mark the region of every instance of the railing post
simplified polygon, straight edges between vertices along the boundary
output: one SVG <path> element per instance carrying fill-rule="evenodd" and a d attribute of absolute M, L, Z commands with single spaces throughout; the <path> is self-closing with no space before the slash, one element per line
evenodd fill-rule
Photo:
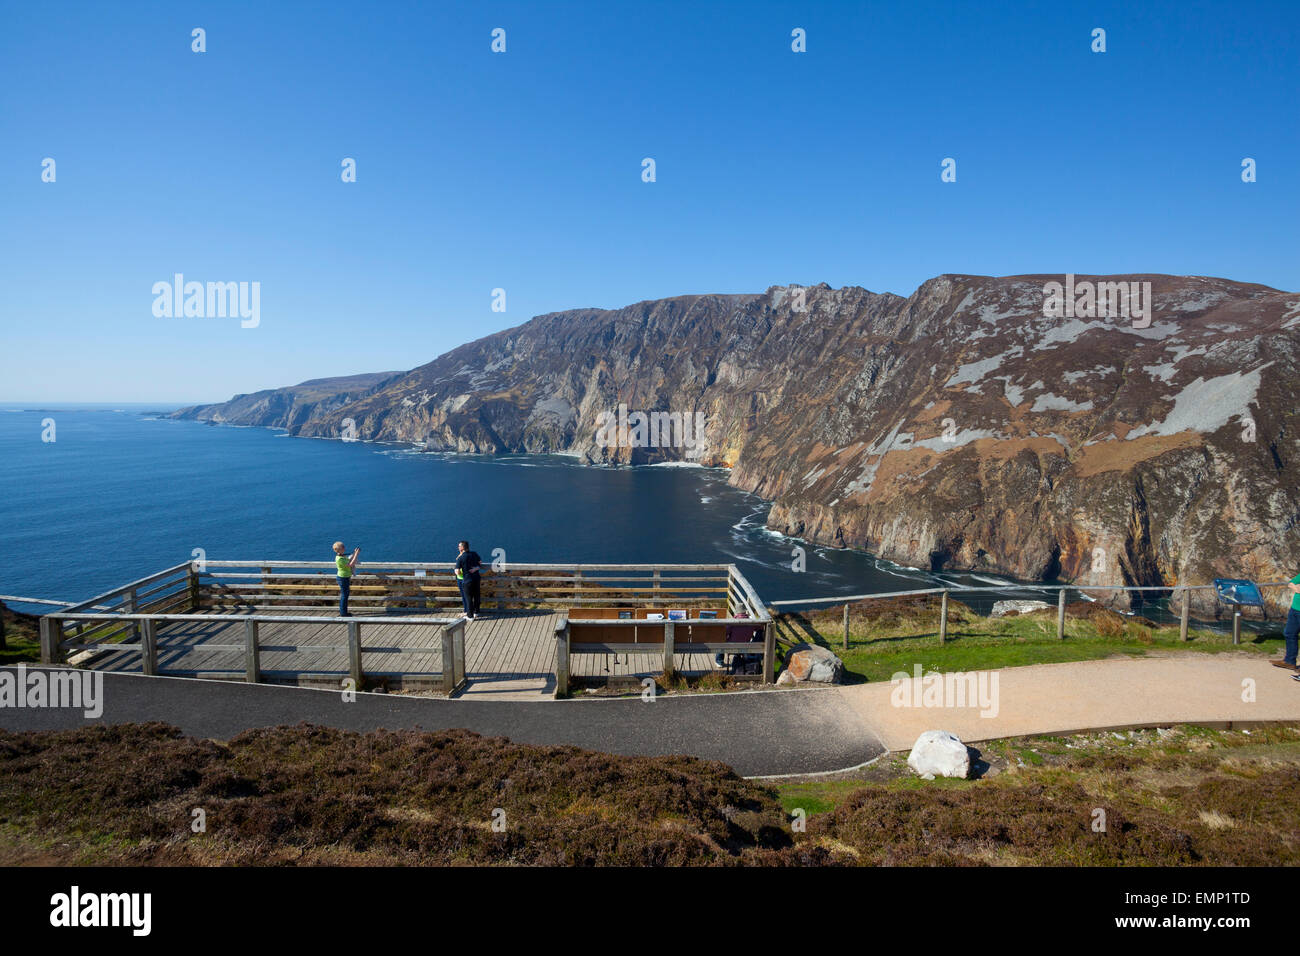
<path fill-rule="evenodd" d="M 846 602 L 843 609 L 843 648 L 846 652 L 849 648 L 849 603 Z"/>
<path fill-rule="evenodd" d="M 259 623 L 255 620 L 245 621 L 245 681 L 251 683 L 257 683 L 260 679 Z"/>
<path fill-rule="evenodd" d="M 453 656 L 455 688 L 459 688 L 465 681 L 465 644 L 467 624 L 464 620 L 459 620 L 454 624 L 453 643 Z"/>
<path fill-rule="evenodd" d="M 670 679 L 674 672 L 674 646 L 675 624 L 671 621 L 664 621 L 663 626 L 663 672 L 666 679 Z"/>
<path fill-rule="evenodd" d="M 569 695 L 570 685 L 570 627 L 567 613 L 561 613 L 557 618 L 555 623 L 556 653 L 555 671 L 556 675 L 556 697 L 563 697 Z"/>
<path fill-rule="evenodd" d="M 459 639 L 463 646 L 464 619 L 449 625 L 444 625 L 441 632 L 442 654 L 442 675 L 443 691 L 449 696 L 456 691 L 464 677 L 463 673 L 463 658 L 458 662 L 457 644 Z M 457 673 L 458 666 L 462 669 L 462 673 Z"/>
<path fill-rule="evenodd" d="M 1179 635 L 1181 641 L 1187 641 L 1188 637 L 1190 600 L 1190 589 L 1184 586 L 1182 605 L 1180 614 Z"/>
<path fill-rule="evenodd" d="M 46 664 L 52 664 L 61 663 L 61 652 L 59 647 L 62 628 L 62 621 L 51 614 L 41 616 L 39 621 L 41 652 L 41 663 Z"/>
<path fill-rule="evenodd" d="M 1234 608 L 1233 629 L 1233 645 L 1240 645 L 1241 612 L 1239 608 Z"/>
<path fill-rule="evenodd" d="M 1062 641 L 1065 637 L 1066 591 L 1064 587 L 1058 593 L 1058 605 L 1057 636 Z"/>
<path fill-rule="evenodd" d="M 775 617 L 774 619 L 764 625 L 763 682 L 769 685 L 775 681 Z"/>
<path fill-rule="evenodd" d="M 941 601 L 939 631 L 939 642 L 942 644 L 946 642 L 948 621 L 949 590 L 943 590 L 941 597 Z"/>
<path fill-rule="evenodd" d="M 363 678 L 360 633 L 360 622 L 353 620 L 347 622 L 350 675 L 354 681 L 356 689 L 360 690 Z"/>
<path fill-rule="evenodd" d="M 198 573 L 192 562 L 187 572 L 189 593 L 189 609 L 191 612 L 200 610 L 200 589 Z"/>
<path fill-rule="evenodd" d="M 143 622 L 141 642 L 142 646 L 142 671 L 147 676 L 156 676 L 157 670 L 156 621 L 151 618 L 146 618 Z"/>
<path fill-rule="evenodd" d="M 122 612 L 126 614 L 134 614 L 137 609 L 138 599 L 136 590 L 132 589 L 123 596 Z M 139 641 L 141 636 L 141 630 L 137 622 L 132 621 L 129 626 L 130 628 L 128 640 L 135 641 Z"/>

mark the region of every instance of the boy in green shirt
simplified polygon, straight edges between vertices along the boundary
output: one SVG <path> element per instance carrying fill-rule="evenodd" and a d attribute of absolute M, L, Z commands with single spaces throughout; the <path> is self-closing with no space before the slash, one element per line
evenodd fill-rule
<path fill-rule="evenodd" d="M 345 547 L 343 541 L 336 541 L 333 545 L 339 590 L 339 616 L 351 616 L 348 610 L 351 578 L 359 557 L 360 547 L 355 548 L 350 558 L 345 556 Z"/>

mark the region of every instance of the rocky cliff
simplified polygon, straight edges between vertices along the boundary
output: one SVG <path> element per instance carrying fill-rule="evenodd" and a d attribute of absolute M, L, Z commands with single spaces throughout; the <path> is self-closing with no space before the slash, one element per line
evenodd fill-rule
<path fill-rule="evenodd" d="M 456 452 L 564 452 L 594 463 L 686 459 L 732 468 L 731 483 L 774 500 L 769 527 L 815 541 L 864 548 L 904 564 L 994 570 L 1029 579 L 1059 577 L 1081 583 L 1198 584 L 1216 575 L 1275 580 L 1296 574 L 1300 542 L 1296 398 L 1300 359 L 1300 295 L 1214 278 L 1152 275 L 1074 278 L 1068 303 L 1045 307 L 1045 286 L 1063 276 L 984 277 L 946 274 L 927 282 L 908 298 L 850 287 L 773 287 L 763 294 L 682 296 L 612 310 L 576 310 L 540 316 L 523 325 L 472 342 L 359 395 L 277 422 L 302 435 L 338 436 L 350 417 L 360 438 L 409 441 Z M 653 445 L 636 422 L 635 412 L 668 412 L 687 424 L 702 412 L 702 436 Z M 621 403 L 627 408 L 623 433 L 604 426 Z M 1112 318 L 1094 305 L 1092 291 L 1108 292 Z M 1142 283 L 1149 283 L 1149 310 L 1138 316 Z M 1132 282 L 1135 298 L 1117 296 Z M 212 407 L 189 417 L 216 417 Z"/>
<path fill-rule="evenodd" d="M 294 430 L 314 419 L 322 418 L 332 412 L 368 395 L 384 384 L 405 373 L 400 372 L 361 373 L 350 376 L 309 380 L 298 385 L 260 391 L 255 393 L 239 395 L 224 403 L 190 407 L 173 412 L 169 417 L 229 424 L 274 427 Z"/>

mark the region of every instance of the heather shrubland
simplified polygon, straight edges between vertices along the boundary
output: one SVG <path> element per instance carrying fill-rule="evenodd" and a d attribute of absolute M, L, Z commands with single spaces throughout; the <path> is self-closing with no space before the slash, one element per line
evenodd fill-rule
<path fill-rule="evenodd" d="M 913 776 L 897 753 L 853 774 L 769 783 L 741 778 L 723 764 L 686 757 L 623 757 L 567 747 L 530 746 L 462 731 L 341 731 L 307 724 L 250 731 L 225 742 L 189 738 L 173 727 L 155 723 L 36 733 L 0 733 L 0 861 L 8 864 L 693 866 L 700 865 L 1271 865 L 1300 863 L 1300 729 L 1282 727 L 1243 731 L 1183 729 L 1004 740 L 981 745 L 978 779 L 925 781 Z"/>

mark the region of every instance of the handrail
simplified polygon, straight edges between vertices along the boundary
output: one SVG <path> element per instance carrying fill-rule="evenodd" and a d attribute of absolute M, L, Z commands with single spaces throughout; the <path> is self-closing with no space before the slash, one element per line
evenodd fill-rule
<path fill-rule="evenodd" d="M 505 570 L 551 570 L 571 568 L 585 570 L 674 570 L 725 571 L 734 566 L 723 564 L 594 564 L 572 563 L 524 563 L 511 561 Z M 205 570 L 214 567 L 309 567 L 330 569 L 335 567 L 334 563 L 327 561 L 269 560 L 251 560 L 227 561 L 208 558 L 204 560 Z M 379 568 L 417 569 L 440 568 L 452 569 L 454 562 L 390 562 L 368 559 L 358 564 Z"/>
<path fill-rule="evenodd" d="M 1088 591 L 1153 591 L 1214 590 L 1214 585 L 1121 586 L 1069 584 L 1061 585 L 1007 583 L 1000 586 L 969 587 L 960 585 L 909 591 L 888 592 L 854 595 L 840 595 L 818 598 L 792 599 L 769 602 L 773 606 L 782 606 L 853 601 L 890 597 L 913 596 L 945 593 L 1001 592 L 1009 590 L 1032 591 L 1063 591 L 1067 590 Z M 1258 587 L 1274 587 L 1285 586 L 1291 582 L 1256 582 Z"/>
<path fill-rule="evenodd" d="M 0 595 L 0 601 L 19 603 L 37 604 L 58 606 L 67 608 L 81 606 L 83 606 L 74 602 L 59 601 L 55 600 L 30 598 L 13 595 Z M 102 606 L 96 606 L 96 609 L 108 610 L 108 607 Z"/>
<path fill-rule="evenodd" d="M 571 612 L 568 620 L 571 625 L 586 626 L 651 626 L 671 623 L 678 625 L 752 625 L 769 623 L 762 619 L 752 617 L 742 618 L 710 618 L 704 619 L 696 618 L 655 620 L 643 619 L 606 619 L 573 617 Z"/>
<path fill-rule="evenodd" d="M 729 575 L 739 582 L 746 603 L 749 607 L 751 618 L 761 621 L 771 620 L 765 606 L 745 577 L 734 564 L 728 566 Z"/>
<path fill-rule="evenodd" d="M 147 576 L 138 580 L 103 593 L 78 604 L 72 605 L 73 608 L 87 607 L 99 604 L 108 599 L 126 594 L 147 584 L 182 570 L 188 570 L 192 565 L 193 561 L 187 561 L 181 564 Z"/>
<path fill-rule="evenodd" d="M 229 619 L 277 623 L 348 623 L 352 622 L 394 624 L 451 624 L 463 619 L 459 616 L 449 617 L 366 615 L 360 616 L 292 615 L 242 614 L 238 613 L 208 614 L 91 613 L 77 612 L 68 613 L 55 611 L 43 616 L 53 620 L 170 621 L 189 621 L 215 624 Z"/>

